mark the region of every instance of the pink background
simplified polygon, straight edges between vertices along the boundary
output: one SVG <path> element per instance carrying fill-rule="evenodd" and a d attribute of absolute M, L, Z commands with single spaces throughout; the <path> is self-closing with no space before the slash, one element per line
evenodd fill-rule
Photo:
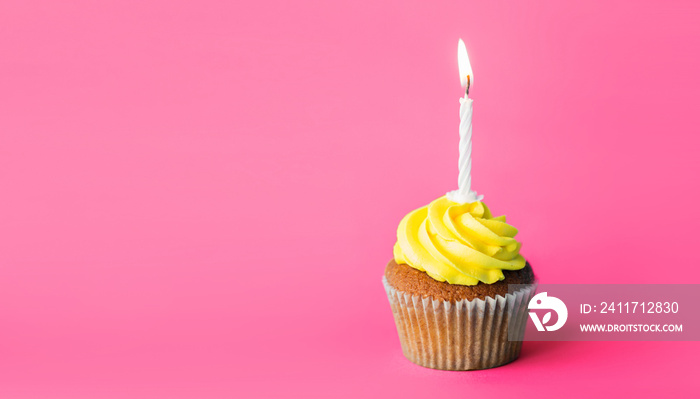
<path fill-rule="evenodd" d="M 544 397 L 634 393 L 642 397 L 696 390 L 699 342 L 574 342 L 526 343 L 520 360 L 503 368 L 477 372 L 442 372 L 416 367 L 402 357 L 392 316 L 380 280 L 394 242 L 396 225 L 405 213 L 456 187 L 459 80 L 456 59 L 457 37 L 465 39 L 474 69 L 474 185 L 496 213 L 505 213 L 521 231 L 523 251 L 543 283 L 700 283 L 697 260 L 698 190 L 698 94 L 700 90 L 700 6 L 695 2 L 596 1 L 439 2 L 71 1 L 56 2 L 2 1 L 0 13 L 0 398 L 244 397 L 395 397 L 518 395 Z"/>

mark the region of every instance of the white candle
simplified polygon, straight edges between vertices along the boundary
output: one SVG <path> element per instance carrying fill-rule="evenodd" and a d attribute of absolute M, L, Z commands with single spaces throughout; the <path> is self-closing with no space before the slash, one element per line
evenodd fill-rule
<path fill-rule="evenodd" d="M 454 202 L 463 203 L 469 203 L 481 200 L 482 196 L 471 190 L 471 161 L 473 100 L 468 97 L 469 90 L 473 82 L 473 74 L 464 43 L 460 38 L 458 45 L 458 58 L 459 70 L 462 87 L 466 87 L 465 95 L 460 100 L 460 119 L 459 132 L 460 136 L 459 149 L 459 164 L 458 189 L 447 193 L 448 199 Z"/>

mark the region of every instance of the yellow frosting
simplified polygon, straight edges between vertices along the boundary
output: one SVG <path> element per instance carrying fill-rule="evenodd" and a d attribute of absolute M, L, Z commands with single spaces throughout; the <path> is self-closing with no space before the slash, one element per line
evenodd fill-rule
<path fill-rule="evenodd" d="M 522 244 L 514 239 L 517 229 L 507 224 L 505 216 L 493 217 L 485 204 L 479 201 L 471 203 L 460 204 L 449 200 L 444 196 L 435 200 L 428 205 L 413 211 L 406 215 L 399 224 L 394 252 L 395 261 L 400 264 L 407 264 L 416 269 L 423 271 L 436 280 L 461 285 L 476 285 L 479 281 L 489 284 L 504 279 L 503 270 L 519 270 L 525 266 L 525 259 L 518 253 Z"/>

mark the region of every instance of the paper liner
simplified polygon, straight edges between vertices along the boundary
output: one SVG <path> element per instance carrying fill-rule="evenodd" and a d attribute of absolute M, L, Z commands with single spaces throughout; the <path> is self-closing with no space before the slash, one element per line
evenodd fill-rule
<path fill-rule="evenodd" d="M 494 298 L 467 300 L 452 302 L 412 295 L 392 288 L 384 276 L 383 281 L 395 320 L 403 353 L 411 362 L 426 367 L 445 370 L 471 370 L 493 368 L 509 363 L 518 357 L 521 349 L 527 318 L 529 300 L 535 294 L 536 284 L 529 285 L 518 291 Z M 509 340 L 509 327 L 511 331 L 511 336 L 518 340 Z"/>

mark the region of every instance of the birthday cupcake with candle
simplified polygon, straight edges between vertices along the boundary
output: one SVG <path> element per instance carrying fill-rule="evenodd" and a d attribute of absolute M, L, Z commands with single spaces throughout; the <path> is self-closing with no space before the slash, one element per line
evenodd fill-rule
<path fill-rule="evenodd" d="M 383 281 L 391 305 L 404 355 L 412 362 L 425 367 L 447 370 L 473 370 L 497 367 L 515 360 L 520 353 L 527 315 L 527 305 L 535 290 L 535 278 L 531 267 L 520 253 L 521 243 L 516 239 L 517 229 L 506 222 L 505 216 L 494 216 L 481 197 L 471 190 L 471 121 L 473 100 L 468 96 L 473 77 L 464 43 L 460 39 L 458 49 L 460 75 L 466 90 L 465 96 L 460 99 L 460 147 L 458 188 L 405 216 L 399 224 L 393 259 L 387 264 Z"/>

